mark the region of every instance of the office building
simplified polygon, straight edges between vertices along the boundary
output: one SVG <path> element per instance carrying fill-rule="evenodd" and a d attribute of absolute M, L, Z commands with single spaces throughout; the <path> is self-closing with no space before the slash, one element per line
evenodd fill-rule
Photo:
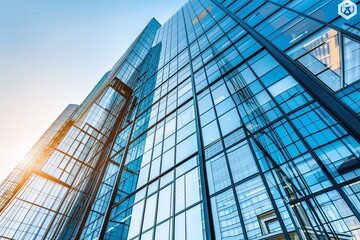
<path fill-rule="evenodd" d="M 64 133 L 51 146 L 46 159 L 39 161 L 38 169 L 16 186 L 17 191 L 9 198 L 0 213 L 0 236 L 6 239 L 124 239 L 135 240 L 162 239 L 188 240 L 211 239 L 235 240 L 244 239 L 360 239 L 360 21 L 358 15 L 348 20 L 338 15 L 340 0 L 300 1 L 191 0 L 162 25 L 152 19 L 119 60 L 71 116 L 68 126 L 59 131 Z"/>

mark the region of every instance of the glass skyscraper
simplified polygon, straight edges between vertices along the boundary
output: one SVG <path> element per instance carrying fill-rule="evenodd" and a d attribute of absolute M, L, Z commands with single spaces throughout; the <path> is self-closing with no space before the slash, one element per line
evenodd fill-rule
<path fill-rule="evenodd" d="M 68 122 L 70 117 L 79 106 L 75 104 L 69 104 L 65 109 L 54 122 L 46 131 L 34 145 L 29 152 L 24 160 L 17 165 L 8 176 L 0 185 L 0 212 L 5 207 L 7 203 L 17 191 L 19 185 L 23 180 L 27 178 L 27 175 L 31 173 L 37 166 L 41 166 L 43 163 L 42 159 L 48 149 L 55 140 L 57 138 L 61 137 L 61 132 L 60 130 L 64 129 L 65 130 L 69 124 Z"/>
<path fill-rule="evenodd" d="M 46 141 L 38 156 L 30 160 L 25 175 L 21 169 L 14 181 L 10 175 L 1 186 L 0 221 L 0 239 L 80 239 L 179 240 L 222 239 L 226 240 L 299 239 L 360 239 L 360 17 L 356 16 L 348 20 L 338 15 L 339 0 L 256 0 L 191 0 L 163 25 L 152 19 L 110 71 L 100 81 L 82 104 L 72 111 L 50 141 Z"/>

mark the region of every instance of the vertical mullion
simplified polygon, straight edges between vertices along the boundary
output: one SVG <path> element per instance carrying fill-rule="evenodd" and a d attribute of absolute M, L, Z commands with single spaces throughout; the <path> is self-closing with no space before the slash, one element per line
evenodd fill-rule
<path fill-rule="evenodd" d="M 189 40 L 187 34 L 187 29 L 185 17 L 184 8 L 182 10 L 182 17 L 184 22 L 184 26 L 186 33 L 186 38 L 187 46 L 190 68 L 190 74 L 192 85 L 192 89 L 194 109 L 195 120 L 197 136 L 197 140 L 199 161 L 199 167 L 201 187 L 203 203 L 204 214 L 205 230 L 206 240 L 216 240 L 213 222 L 213 218 L 211 208 L 210 196 L 208 187 L 206 169 L 204 151 L 203 141 L 203 137 L 201 132 L 201 128 L 199 114 L 199 109 L 197 101 L 196 88 L 193 71 L 193 68 L 191 62 L 191 54 Z"/>

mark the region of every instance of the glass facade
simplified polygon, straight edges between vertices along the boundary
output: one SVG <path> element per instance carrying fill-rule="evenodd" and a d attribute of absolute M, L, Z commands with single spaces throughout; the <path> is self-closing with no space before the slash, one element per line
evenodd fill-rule
<path fill-rule="evenodd" d="M 360 239 L 360 22 L 358 16 L 346 21 L 337 14 L 338 1 L 304 1 L 272 0 L 252 1 L 230 0 L 191 0 L 162 26 L 153 18 L 139 36 L 72 115 L 44 155 L 16 187 L 16 191 L 9 198 L 0 211 L 0 237 L 12 239 L 173 239 L 177 240 L 220 239 L 228 240 L 243 239 Z"/>
<path fill-rule="evenodd" d="M 4 180 L 0 185 L 0 211 L 4 208 L 12 197 L 17 192 L 19 184 L 24 180 L 32 169 L 42 164 L 40 163 L 42 156 L 47 150 L 51 145 L 55 138 L 56 138 L 61 134 L 60 131 L 66 128 L 69 123 L 70 118 L 78 107 L 78 105 L 74 104 L 69 104 L 65 109 L 54 122 L 46 131 L 34 145 L 29 152 L 24 160 L 17 165 L 8 176 Z"/>

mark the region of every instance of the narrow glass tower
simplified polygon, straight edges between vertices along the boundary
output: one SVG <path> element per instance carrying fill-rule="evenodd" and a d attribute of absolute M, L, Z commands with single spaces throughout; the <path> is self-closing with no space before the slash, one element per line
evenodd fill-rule
<path fill-rule="evenodd" d="M 0 239 L 58 239 L 201 240 L 233 240 L 248 239 L 255 240 L 360 239 L 360 18 L 356 16 L 348 20 L 338 15 L 338 5 L 342 1 L 293 1 L 191 0 L 163 25 L 152 19 L 126 52 L 73 113 L 29 168 L 9 190 L 5 181 L 1 186 Z"/>

